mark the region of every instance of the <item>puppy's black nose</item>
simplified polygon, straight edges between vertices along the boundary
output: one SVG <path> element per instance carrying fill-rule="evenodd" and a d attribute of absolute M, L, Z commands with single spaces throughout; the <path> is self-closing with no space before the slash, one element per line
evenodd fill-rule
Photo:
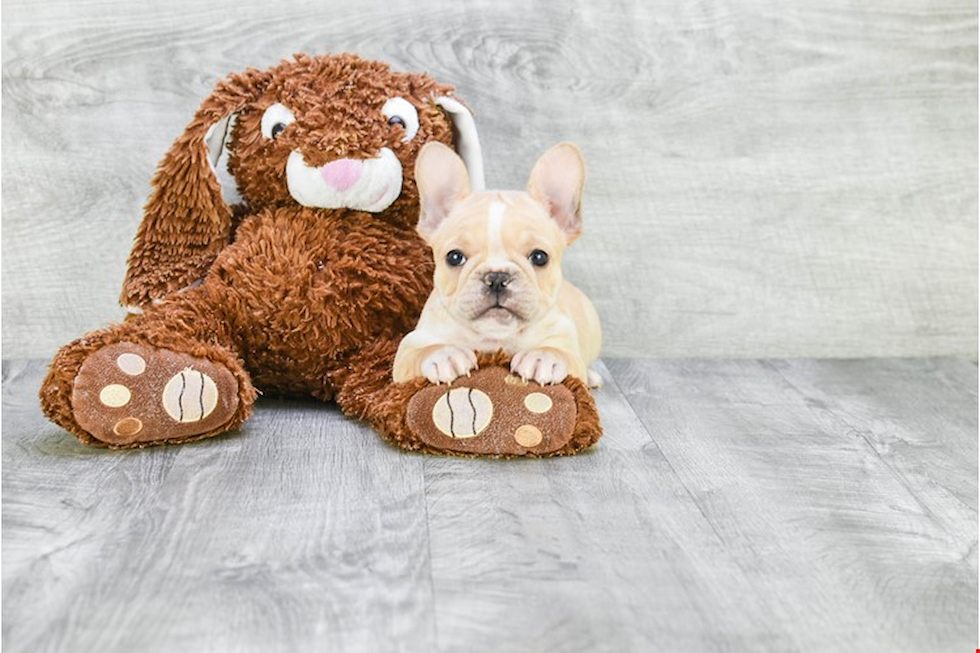
<path fill-rule="evenodd" d="M 492 271 L 483 276 L 483 281 L 490 291 L 498 294 L 502 292 L 510 282 L 512 280 L 512 276 L 508 272 Z"/>

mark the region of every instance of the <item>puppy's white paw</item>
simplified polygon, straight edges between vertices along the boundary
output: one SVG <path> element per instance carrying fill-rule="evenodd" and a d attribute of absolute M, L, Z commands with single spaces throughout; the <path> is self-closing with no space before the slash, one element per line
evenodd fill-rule
<path fill-rule="evenodd" d="M 568 364 L 561 356 L 542 350 L 530 350 L 516 353 L 513 357 L 511 363 L 511 370 L 525 380 L 532 380 L 542 385 L 555 384 L 562 382 L 568 374 Z"/>
<path fill-rule="evenodd" d="M 423 376 L 432 383 L 450 383 L 457 378 L 464 375 L 477 368 L 477 359 L 474 351 L 451 345 L 442 347 L 426 357 L 421 364 L 421 371 Z"/>
<path fill-rule="evenodd" d="M 588 371 L 587 384 L 589 388 L 596 389 L 603 387 L 604 381 L 603 377 L 595 370 L 590 368 Z"/>

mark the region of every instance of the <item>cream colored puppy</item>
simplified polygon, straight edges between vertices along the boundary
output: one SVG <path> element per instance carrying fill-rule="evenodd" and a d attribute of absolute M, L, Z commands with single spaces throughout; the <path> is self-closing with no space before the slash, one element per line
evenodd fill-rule
<path fill-rule="evenodd" d="M 571 143 L 559 143 L 539 158 L 531 174 L 526 191 L 492 191 L 472 193 L 465 165 L 452 149 L 436 142 L 425 145 L 416 160 L 415 174 L 422 208 L 417 230 L 433 249 L 436 266 L 434 289 L 423 310 L 416 328 L 401 341 L 394 363 L 394 381 L 399 382 L 422 376 L 434 383 L 448 383 L 478 367 L 475 352 L 491 352 L 501 349 L 512 356 L 511 370 L 525 379 L 544 384 L 559 383 L 569 374 L 588 382 L 591 387 L 601 386 L 601 377 L 588 367 L 600 355 L 601 331 L 597 312 L 582 292 L 563 279 L 561 268 L 562 251 L 581 233 L 580 203 L 585 173 L 581 151 Z"/>

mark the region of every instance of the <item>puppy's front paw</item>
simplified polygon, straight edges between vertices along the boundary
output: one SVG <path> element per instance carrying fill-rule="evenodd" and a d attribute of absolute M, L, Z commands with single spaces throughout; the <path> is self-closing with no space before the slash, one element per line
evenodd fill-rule
<path fill-rule="evenodd" d="M 477 368 L 477 359 L 474 351 L 455 346 L 445 346 L 438 349 L 424 359 L 421 365 L 421 371 L 424 377 L 432 383 L 450 383 L 457 378 L 464 375 Z"/>
<path fill-rule="evenodd" d="M 525 380 L 532 380 L 542 385 L 555 384 L 562 382 L 568 374 L 568 364 L 561 356 L 542 350 L 530 350 L 521 352 L 513 356 L 511 363 L 511 370 Z"/>

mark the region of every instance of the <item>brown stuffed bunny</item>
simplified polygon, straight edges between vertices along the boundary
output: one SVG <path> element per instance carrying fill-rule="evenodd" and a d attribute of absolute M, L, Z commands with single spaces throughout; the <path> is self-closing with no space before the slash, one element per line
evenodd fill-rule
<path fill-rule="evenodd" d="M 576 379 L 545 388 L 526 384 L 508 374 L 503 355 L 483 356 L 481 371 L 451 387 L 391 382 L 392 361 L 399 341 L 414 325 L 431 288 L 432 256 L 416 232 L 418 195 L 412 173 L 416 156 L 423 143 L 437 141 L 456 146 L 477 185 L 482 183 L 482 161 L 472 116 L 447 87 L 422 74 L 394 73 L 386 64 L 346 55 L 313 57 L 298 55 L 266 71 L 251 69 L 221 80 L 161 162 L 130 259 L 121 299 L 132 313 L 124 323 L 91 333 L 58 351 L 40 393 L 46 415 L 86 443 L 121 448 L 201 439 L 237 427 L 249 416 L 258 387 L 265 393 L 335 399 L 346 413 L 368 419 L 385 438 L 407 449 L 489 455 L 548 455 L 574 453 L 595 441 L 601 433 L 591 395 Z M 548 395 L 548 412 L 526 410 L 526 395 Z M 449 424 L 440 405 L 455 411 Z"/>

